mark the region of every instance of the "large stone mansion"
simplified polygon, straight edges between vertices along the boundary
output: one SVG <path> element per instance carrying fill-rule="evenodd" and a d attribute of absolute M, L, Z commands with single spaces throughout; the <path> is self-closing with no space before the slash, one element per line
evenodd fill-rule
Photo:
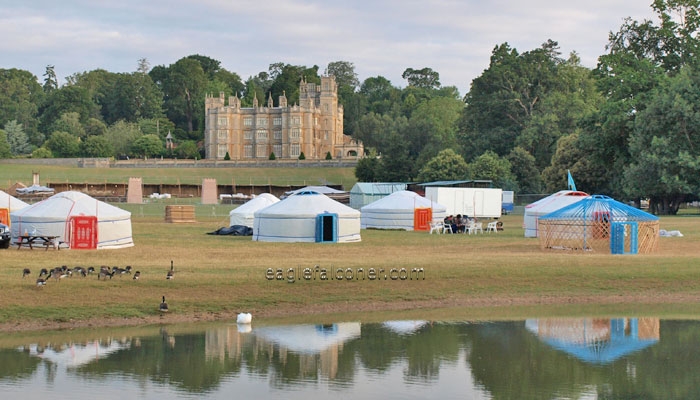
<path fill-rule="evenodd" d="M 241 100 L 236 96 L 229 97 L 227 106 L 222 92 L 218 98 L 207 95 L 205 102 L 205 150 L 207 159 L 225 159 L 227 152 L 231 160 L 253 160 L 268 159 L 273 152 L 276 159 L 298 159 L 302 151 L 306 159 L 315 160 L 325 159 L 329 151 L 333 159 L 361 157 L 363 153 L 363 145 L 343 133 L 343 106 L 338 103 L 337 85 L 334 76 L 322 76 L 320 85 L 302 80 L 300 84 L 299 104 L 289 106 L 285 95 L 280 96 L 277 108 L 273 104 L 273 100 L 270 94 L 266 106 L 259 106 L 257 98 L 253 99 L 253 108 L 241 108 Z"/>

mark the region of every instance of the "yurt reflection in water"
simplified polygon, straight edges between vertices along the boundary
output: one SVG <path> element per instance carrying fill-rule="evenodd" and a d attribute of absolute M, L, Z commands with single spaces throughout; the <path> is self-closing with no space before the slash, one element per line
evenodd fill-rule
<path fill-rule="evenodd" d="M 659 341 L 660 322 L 658 318 L 618 318 L 614 319 L 594 318 L 547 318 L 545 319 L 531 319 L 526 321 L 526 328 L 539 337 L 542 341 L 583 361 L 595 364 L 608 364 L 622 357 L 644 349 Z"/>

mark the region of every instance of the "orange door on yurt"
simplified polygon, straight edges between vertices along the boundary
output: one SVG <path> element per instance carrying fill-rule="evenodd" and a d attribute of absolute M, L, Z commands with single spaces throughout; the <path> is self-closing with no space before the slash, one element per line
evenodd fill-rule
<path fill-rule="evenodd" d="M 0 223 L 10 226 L 9 208 L 0 208 Z"/>
<path fill-rule="evenodd" d="M 97 217 L 93 216 L 72 216 L 69 221 L 70 231 L 70 245 L 71 249 L 96 249 L 97 245 Z"/>
<path fill-rule="evenodd" d="M 432 208 L 415 208 L 414 211 L 414 227 L 413 227 L 415 231 L 426 231 L 430 230 L 430 224 L 432 221 Z"/>

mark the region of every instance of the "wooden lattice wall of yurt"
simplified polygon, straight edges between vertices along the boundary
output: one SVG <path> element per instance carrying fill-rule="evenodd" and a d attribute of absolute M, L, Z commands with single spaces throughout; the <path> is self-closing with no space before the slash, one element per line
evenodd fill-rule
<path fill-rule="evenodd" d="M 601 253 L 610 253 L 610 240 L 611 232 L 610 223 L 606 221 L 589 221 L 560 219 L 562 220 L 545 220 L 539 219 L 538 224 L 541 249 L 571 250 L 578 251 L 589 251 Z M 637 239 L 637 254 L 647 254 L 657 250 L 659 236 L 659 221 L 640 221 L 636 223 L 638 228 Z"/>

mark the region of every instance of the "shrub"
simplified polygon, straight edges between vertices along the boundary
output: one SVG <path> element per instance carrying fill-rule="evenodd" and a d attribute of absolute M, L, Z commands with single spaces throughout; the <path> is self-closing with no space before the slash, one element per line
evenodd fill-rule
<path fill-rule="evenodd" d="M 229 152 L 227 151 L 225 155 L 224 160 L 229 161 L 227 160 L 231 160 L 231 158 Z"/>
<path fill-rule="evenodd" d="M 330 152 L 331 151 L 327 152 L 326 156 L 325 157 L 326 160 L 332 160 L 332 156 Z"/>
<path fill-rule="evenodd" d="M 301 152 L 298 158 L 300 160 L 305 160 L 305 157 L 304 152 Z"/>

